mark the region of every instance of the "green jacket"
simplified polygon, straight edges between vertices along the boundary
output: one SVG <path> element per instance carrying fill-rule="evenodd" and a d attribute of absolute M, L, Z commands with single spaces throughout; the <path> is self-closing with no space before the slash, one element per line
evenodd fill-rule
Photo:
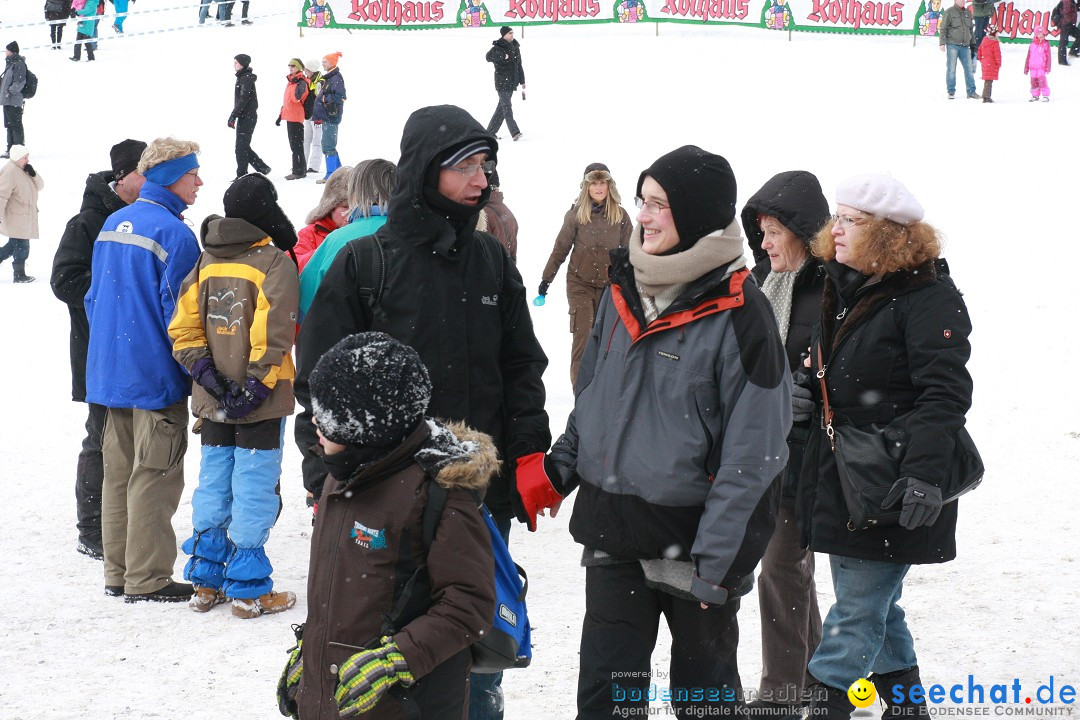
<path fill-rule="evenodd" d="M 987 17 L 991 17 L 994 13 L 996 0 L 973 0 L 972 5 L 973 16 L 976 18 Z"/>
<path fill-rule="evenodd" d="M 938 28 L 939 34 L 939 45 L 944 46 L 948 44 L 961 45 L 970 45 L 973 41 L 973 19 L 970 13 L 965 9 L 952 5 L 945 10 Z"/>

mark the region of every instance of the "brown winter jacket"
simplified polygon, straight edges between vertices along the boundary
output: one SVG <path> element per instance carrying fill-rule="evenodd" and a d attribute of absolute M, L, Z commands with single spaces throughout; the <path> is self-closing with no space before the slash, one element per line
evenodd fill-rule
<path fill-rule="evenodd" d="M 296 266 L 288 255 L 274 246 L 266 233 L 244 220 L 211 215 L 203 221 L 201 232 L 204 250 L 195 266 L 184 281 L 169 328 L 175 359 L 190 372 L 197 359 L 210 356 L 221 373 L 241 385 L 249 374 L 273 390 L 268 398 L 250 414 L 237 421 L 226 420 L 217 412 L 222 406 L 199 385 L 193 382 L 191 408 L 194 416 L 218 421 L 250 423 L 292 415 L 295 405 L 292 383 L 295 373 L 291 353 L 295 331 L 299 293 L 299 282 Z"/>
<path fill-rule="evenodd" d="M 577 205 L 568 210 L 541 279 L 550 284 L 569 253 L 570 258 L 567 276 L 568 282 L 573 281 L 601 289 L 607 284 L 611 250 L 620 247 L 627 247 L 634 226 L 626 212 L 622 210 L 622 220 L 613 226 L 600 214 L 593 214 L 589 223 L 582 226 L 577 219 Z"/>
<path fill-rule="evenodd" d="M 0 234 L 10 238 L 27 239 L 35 239 L 39 237 L 37 197 L 40 190 L 45 186 L 40 173 L 32 177 L 16 164 L 15 160 L 8 160 L 0 170 Z"/>
<path fill-rule="evenodd" d="M 519 227 L 517 219 L 505 204 L 503 192 L 493 187 L 488 203 L 478 217 L 476 231 L 487 232 L 496 237 L 516 264 L 517 236 Z"/>
<path fill-rule="evenodd" d="M 459 440 L 474 443 L 469 453 L 435 471 L 436 481 L 450 492 L 431 547 L 425 551 L 422 535 L 422 519 L 428 496 L 429 472 L 422 467 L 416 452 L 433 445 L 432 426 L 446 432 L 448 427 L 425 420 L 389 455 L 365 465 L 355 465 L 347 479 L 339 480 L 335 468 L 325 481 L 312 538 L 308 590 L 308 615 L 303 638 L 304 669 L 298 697 L 299 715 L 304 720 L 338 720 L 338 710 L 333 697 L 338 681 L 336 669 L 361 647 L 378 643 L 387 630 L 382 624 L 398 600 L 402 585 L 426 558 L 431 585 L 431 605 L 426 612 L 392 634 L 416 682 L 409 693 L 421 706 L 423 718 L 436 720 L 463 717 L 469 659 L 468 647 L 491 626 L 495 608 L 494 565 L 489 534 L 476 499 L 498 468 L 498 457 L 490 437 L 456 422 L 448 428 Z M 397 700 L 387 695 L 365 718 L 372 720 L 403 717 Z M 443 709 L 435 712 L 427 702 Z"/>

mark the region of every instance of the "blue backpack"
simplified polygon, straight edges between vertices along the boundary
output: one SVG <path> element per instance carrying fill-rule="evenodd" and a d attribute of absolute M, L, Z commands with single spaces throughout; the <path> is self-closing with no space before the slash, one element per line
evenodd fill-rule
<path fill-rule="evenodd" d="M 509 669 L 528 667 L 531 662 L 531 629 L 526 608 L 527 576 L 523 568 L 515 563 L 486 506 L 480 505 L 489 532 L 494 558 L 496 605 L 492 630 L 471 646 L 472 658 L 472 673 L 494 673 Z M 426 547 L 431 547 L 447 501 L 448 491 L 432 479 L 429 484 L 429 494 L 423 517 L 423 539 Z M 417 572 L 427 572 L 422 566 Z"/>

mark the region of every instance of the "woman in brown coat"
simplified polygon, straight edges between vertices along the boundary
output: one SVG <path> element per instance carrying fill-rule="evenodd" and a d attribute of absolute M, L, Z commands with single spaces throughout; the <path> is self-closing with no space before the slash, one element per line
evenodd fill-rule
<path fill-rule="evenodd" d="M 586 167 L 578 199 L 567 212 L 544 271 L 538 295 L 545 296 L 561 265 L 569 253 L 570 261 L 567 273 L 567 294 L 573 342 L 571 360 L 571 382 L 576 383 L 578 368 L 595 318 L 596 310 L 608 281 L 611 249 L 627 246 L 633 227 L 628 213 L 621 207 L 619 193 L 606 165 L 595 162 Z"/>
<path fill-rule="evenodd" d="M 35 278 L 25 274 L 25 262 L 29 253 L 29 240 L 39 236 L 37 199 L 38 193 L 44 186 L 43 180 L 29 163 L 29 152 L 23 145 L 13 145 L 10 152 L 10 159 L 0 170 L 0 234 L 6 235 L 10 239 L 0 250 L 0 262 L 12 256 L 14 271 L 14 283 L 31 283 Z"/>

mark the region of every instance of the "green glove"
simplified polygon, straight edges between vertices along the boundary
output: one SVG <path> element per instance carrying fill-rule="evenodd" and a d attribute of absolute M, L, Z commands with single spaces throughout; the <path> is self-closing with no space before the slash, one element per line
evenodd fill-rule
<path fill-rule="evenodd" d="M 405 688 L 413 685 L 415 681 L 397 645 L 390 636 L 382 636 L 380 647 L 356 653 L 343 663 L 339 672 L 339 683 L 335 695 L 341 718 L 350 718 L 372 710 L 396 682 Z"/>
<path fill-rule="evenodd" d="M 280 712 L 283 716 L 299 720 L 296 698 L 303 671 L 302 640 L 298 640 L 297 645 L 289 651 L 289 656 L 277 687 L 277 696 Z"/>

